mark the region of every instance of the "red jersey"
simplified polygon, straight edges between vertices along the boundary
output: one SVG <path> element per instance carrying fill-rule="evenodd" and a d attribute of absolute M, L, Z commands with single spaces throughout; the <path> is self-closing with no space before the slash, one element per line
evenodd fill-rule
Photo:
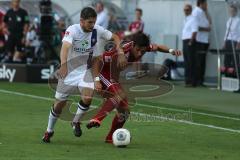
<path fill-rule="evenodd" d="M 117 58 L 118 56 L 116 48 L 113 49 L 109 51 L 105 51 L 102 56 L 103 65 L 100 75 L 101 73 L 100 77 L 104 84 L 108 86 L 110 86 L 110 83 L 118 82 L 118 78 L 121 71 L 118 67 L 117 64 Z M 125 55 L 129 63 L 130 62 L 135 62 L 140 60 L 142 56 L 137 59 L 134 56 L 131 51 L 134 46 L 134 42 L 132 41 L 131 41 L 123 44 L 122 47 Z M 150 45 L 147 50 L 148 51 L 152 51 L 152 45 Z"/>
<path fill-rule="evenodd" d="M 141 21 L 136 21 L 132 22 L 129 26 L 129 31 L 134 32 L 138 30 L 139 31 L 143 32 L 144 26 L 144 25 L 143 21 L 139 20 Z"/>

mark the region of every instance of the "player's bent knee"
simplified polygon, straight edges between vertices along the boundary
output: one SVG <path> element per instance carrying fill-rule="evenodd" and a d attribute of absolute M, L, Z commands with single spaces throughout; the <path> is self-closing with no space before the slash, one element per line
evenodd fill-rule
<path fill-rule="evenodd" d="M 92 97 L 82 97 L 82 102 L 85 104 L 90 105 L 92 101 Z"/>
<path fill-rule="evenodd" d="M 58 114 L 61 114 L 62 113 L 62 109 L 66 106 L 67 100 L 62 101 L 56 100 L 53 107 L 55 112 Z"/>
<path fill-rule="evenodd" d="M 90 105 L 90 103 L 85 103 L 85 102 L 81 100 L 78 105 L 78 106 L 81 110 L 86 111 L 89 109 Z"/>

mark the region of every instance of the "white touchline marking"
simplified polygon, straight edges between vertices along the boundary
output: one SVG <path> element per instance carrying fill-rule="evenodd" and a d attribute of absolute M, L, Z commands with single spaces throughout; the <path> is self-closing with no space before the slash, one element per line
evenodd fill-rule
<path fill-rule="evenodd" d="M 11 91 L 0 89 L 0 92 L 4 93 L 17 95 L 21 96 L 30 97 L 31 98 L 44 100 L 51 101 L 55 99 L 51 98 L 50 98 L 38 96 L 29 94 L 26 94 L 24 93 Z"/>
<path fill-rule="evenodd" d="M 227 128 L 220 127 L 212 125 L 203 124 L 189 121 L 183 120 L 179 120 L 175 119 L 162 116 L 155 116 L 147 114 L 135 112 L 131 112 L 131 114 L 134 114 L 142 116 L 149 116 L 160 119 L 165 120 L 173 121 L 186 124 L 201 126 L 210 128 L 214 128 L 215 129 L 227 131 L 236 133 L 240 133 L 240 130 L 231 129 Z"/>
<path fill-rule="evenodd" d="M 227 131 L 236 133 L 240 133 L 240 130 L 238 130 L 227 128 L 219 127 L 217 126 L 204 124 L 193 122 L 182 120 L 178 120 L 166 117 L 160 116 L 156 116 L 154 117 L 159 118 L 173 121 L 181 123 L 193 125 L 202 126 L 210 128 L 214 128 L 215 129 Z M 39 96 L 28 94 L 23 93 L 19 92 L 10 91 L 6 90 L 0 89 L 0 92 L 3 93 L 11 94 L 16 95 L 32 98 L 37 99 L 49 101 L 53 101 L 54 99 L 55 98 L 50 98 Z M 150 114 L 148 114 L 140 113 L 136 112 L 130 112 L 134 114 L 144 115 L 145 116 Z M 147 105 L 145 106 L 149 106 L 151 105 Z M 155 108 L 157 107 L 151 106 Z M 144 104 L 139 104 L 142 105 Z M 211 115 L 210 113 L 209 116 Z M 230 116 L 229 118 L 231 118 Z"/>
<path fill-rule="evenodd" d="M 206 113 L 201 112 L 191 111 L 191 113 L 201 115 L 212 117 L 227 119 L 232 120 L 240 121 L 240 120 L 239 118 L 224 116 L 214 114 Z M 171 111 L 175 111 L 180 112 L 189 113 L 189 111 L 184 110 L 180 109 L 176 109 L 172 108 L 161 107 L 150 105 L 137 103 L 136 105 L 143 106 L 149 108 L 162 109 Z"/>

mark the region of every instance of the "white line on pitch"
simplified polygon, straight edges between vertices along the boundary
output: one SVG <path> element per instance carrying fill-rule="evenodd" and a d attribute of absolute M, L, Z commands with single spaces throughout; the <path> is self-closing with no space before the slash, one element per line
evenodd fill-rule
<path fill-rule="evenodd" d="M 227 119 L 232 120 L 240 121 L 240 120 L 239 118 L 224 116 L 214 114 L 206 113 L 201 112 L 191 111 L 191 113 L 201 115 L 212 117 Z M 189 111 L 184 110 L 180 109 L 176 109 L 164 107 L 161 107 L 150 105 L 137 103 L 136 105 L 143 106 L 149 108 L 161 109 L 166 110 L 180 112 L 189 113 Z"/>
<path fill-rule="evenodd" d="M 167 119 L 168 120 L 175 121 L 181 123 L 189 124 L 193 125 L 202 126 L 210 128 L 214 128 L 215 129 L 227 131 L 236 133 L 240 133 L 240 130 L 236 130 L 227 128 L 219 127 L 217 126 L 204 124 L 193 122 L 182 120 L 178 120 L 165 117 L 157 116 L 157 118 Z M 55 100 L 52 98 L 43 97 L 29 94 L 26 94 L 24 93 L 11 91 L 0 89 L 0 92 L 10 94 L 22 96 L 31 98 L 43 100 L 50 101 Z M 131 112 L 134 114 L 145 115 L 149 115 L 147 114 L 135 112 Z M 148 106 L 150 106 L 149 104 Z"/>
<path fill-rule="evenodd" d="M 150 116 L 154 118 L 169 121 L 173 121 L 186 124 L 201 126 L 210 128 L 214 128 L 215 129 L 227 131 L 236 133 L 240 133 L 240 130 L 231 129 L 227 128 L 220 127 L 212 125 L 203 124 L 189 121 L 184 120 L 180 120 L 167 117 L 161 116 L 151 115 L 143 113 L 133 112 L 130 113 L 133 114 L 143 116 Z"/>

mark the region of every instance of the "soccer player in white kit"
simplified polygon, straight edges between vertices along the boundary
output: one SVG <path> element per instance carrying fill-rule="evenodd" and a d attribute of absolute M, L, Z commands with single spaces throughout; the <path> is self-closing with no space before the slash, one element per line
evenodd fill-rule
<path fill-rule="evenodd" d="M 72 125 L 74 132 L 75 136 L 80 137 L 82 133 L 79 120 L 88 110 L 91 103 L 94 89 L 102 88 L 98 83 L 93 83 L 101 80 L 96 78 L 93 81 L 90 70 L 93 54 L 97 52 L 95 52 L 96 47 L 95 47 L 98 40 L 113 40 L 118 47 L 119 55 L 118 63 L 122 68 L 127 64 L 126 59 L 123 51 L 120 47 L 120 40 L 118 36 L 103 28 L 95 24 L 97 15 L 94 9 L 90 7 L 86 7 L 82 9 L 80 17 L 80 24 L 76 24 L 69 26 L 62 41 L 62 46 L 60 56 L 61 66 L 57 72 L 56 72 L 59 78 L 58 80 L 58 84 L 55 96 L 56 100 L 50 112 L 49 117 L 47 129 L 42 139 L 44 143 L 49 143 L 51 138 L 54 133 L 54 127 L 58 118 L 62 112 L 62 109 L 66 106 L 68 97 L 76 87 L 80 91 L 81 95 L 81 99 L 78 105 L 77 112 L 73 120 Z M 87 80 L 84 79 L 87 77 Z"/>

